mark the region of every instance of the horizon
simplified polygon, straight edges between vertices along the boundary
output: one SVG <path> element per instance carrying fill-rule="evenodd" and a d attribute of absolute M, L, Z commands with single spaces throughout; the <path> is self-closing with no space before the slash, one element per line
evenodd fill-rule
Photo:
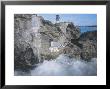
<path fill-rule="evenodd" d="M 48 20 L 52 22 L 53 23 L 57 22 L 56 21 L 56 15 L 59 15 L 60 16 L 60 20 L 58 21 L 62 22 L 66 22 L 64 21 L 71 22 L 75 25 L 78 26 L 97 26 L 97 15 L 95 14 L 38 14 L 36 15 L 41 16 L 46 20 Z"/>

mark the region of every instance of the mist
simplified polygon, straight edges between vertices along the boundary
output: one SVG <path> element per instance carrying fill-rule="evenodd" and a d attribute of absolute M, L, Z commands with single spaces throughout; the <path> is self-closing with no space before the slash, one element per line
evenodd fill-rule
<path fill-rule="evenodd" d="M 97 63 L 96 58 L 92 58 L 91 61 L 88 62 L 80 59 L 69 58 L 67 55 L 61 54 L 60 56 L 55 59 L 53 61 L 53 59 L 49 61 L 46 60 L 42 63 L 36 64 L 36 68 L 35 68 L 28 73 L 25 73 L 21 71 L 15 71 L 15 75 L 23 75 L 38 76 L 96 76 L 97 74 Z"/>

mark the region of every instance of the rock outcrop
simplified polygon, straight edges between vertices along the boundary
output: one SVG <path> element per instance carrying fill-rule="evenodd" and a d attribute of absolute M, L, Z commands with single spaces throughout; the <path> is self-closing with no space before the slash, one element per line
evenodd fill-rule
<path fill-rule="evenodd" d="M 34 41 L 33 42 L 33 38 L 32 33 L 34 32 L 30 29 L 32 29 L 32 15 L 28 14 L 30 15 L 26 14 L 27 15 L 23 14 L 15 14 L 14 17 L 14 65 L 15 63 L 14 68 L 17 69 L 22 69 L 24 71 L 28 71 L 28 69 L 32 68 L 35 62 L 36 63 L 38 62 L 38 58 L 35 54 L 34 50 L 34 46 L 32 45 Z"/>
<path fill-rule="evenodd" d="M 14 49 L 15 69 L 21 69 L 25 71 L 30 70 L 28 69 L 33 68 L 36 63 L 42 62 L 45 60 L 55 59 L 57 56 L 63 53 L 63 54 L 67 54 L 71 57 L 73 57 L 77 59 L 82 59 L 89 60 L 93 57 L 96 57 L 97 53 L 97 41 L 96 43 L 97 36 L 93 36 L 97 34 L 94 32 L 85 33 L 81 35 L 80 30 L 79 28 L 75 26 L 72 22 L 61 22 L 54 24 L 51 22 L 47 20 L 44 20 L 44 18 L 40 16 L 28 14 L 15 14 L 14 19 Z M 57 48 L 56 46 L 57 43 Z"/>
<path fill-rule="evenodd" d="M 97 31 L 90 31 L 92 32 L 87 32 L 82 34 L 80 37 L 80 42 L 82 45 L 82 51 L 81 55 L 82 59 L 89 60 L 92 58 L 97 58 Z"/>

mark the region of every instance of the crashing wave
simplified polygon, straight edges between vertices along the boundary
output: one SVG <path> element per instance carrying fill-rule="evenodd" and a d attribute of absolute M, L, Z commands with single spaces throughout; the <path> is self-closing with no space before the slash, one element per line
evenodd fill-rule
<path fill-rule="evenodd" d="M 42 63 L 37 64 L 36 68 L 35 68 L 28 73 L 29 74 L 19 71 L 15 71 L 15 75 L 23 75 L 38 76 L 96 76 L 97 74 L 97 62 L 96 58 L 92 58 L 91 61 L 88 62 L 80 59 L 80 60 L 72 58 L 69 58 L 67 55 L 61 54 L 59 57 L 53 60 L 48 61 L 46 60 Z"/>

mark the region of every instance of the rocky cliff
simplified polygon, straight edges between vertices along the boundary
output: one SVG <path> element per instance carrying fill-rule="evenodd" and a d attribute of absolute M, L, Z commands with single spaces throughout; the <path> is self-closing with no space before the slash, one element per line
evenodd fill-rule
<path fill-rule="evenodd" d="M 89 60 L 97 55 L 97 49 L 96 36 L 90 34 L 96 34 L 94 33 L 86 33 L 81 35 L 80 30 L 80 29 L 75 26 L 72 22 L 61 22 L 54 24 L 51 22 L 47 20 L 44 20 L 43 17 L 32 14 L 15 14 L 14 17 L 14 49 L 15 69 L 21 69 L 25 71 L 28 71 L 29 69 L 34 67 L 34 65 L 45 60 L 55 59 L 58 55 L 63 54 L 61 53 L 66 54 L 70 57 L 75 57 L 73 58 L 80 59 Z"/>

